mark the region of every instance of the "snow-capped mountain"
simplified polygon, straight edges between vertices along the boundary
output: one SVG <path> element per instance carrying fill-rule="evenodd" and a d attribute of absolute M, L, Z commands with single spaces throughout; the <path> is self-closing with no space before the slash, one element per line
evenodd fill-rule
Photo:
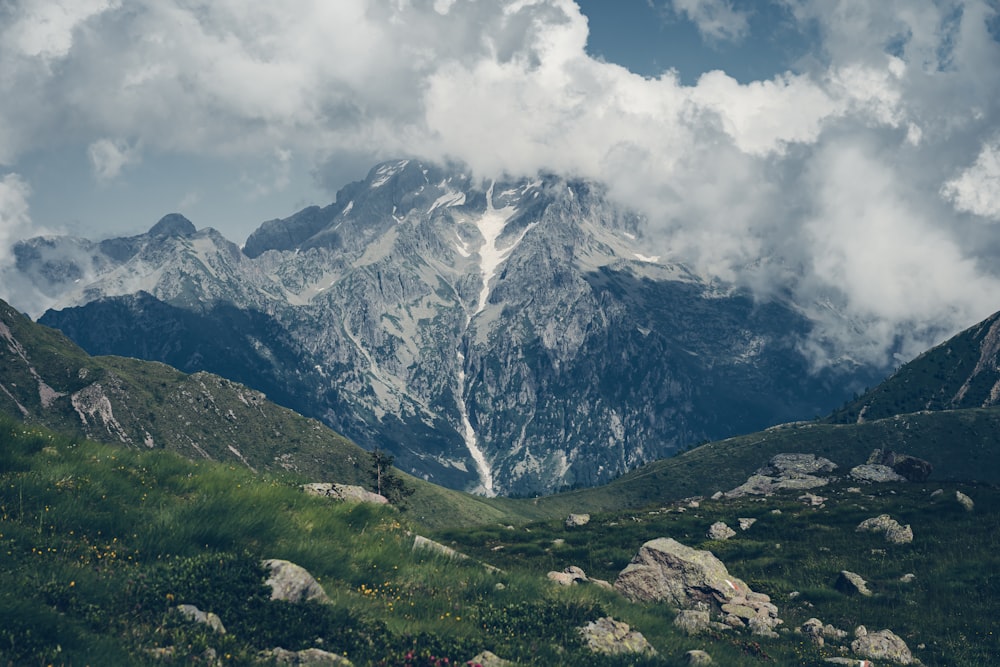
<path fill-rule="evenodd" d="M 548 176 L 516 182 L 475 182 L 464 172 L 405 160 L 377 165 L 364 180 L 342 188 L 333 204 L 262 224 L 240 249 L 210 229 L 199 230 L 181 216 L 168 216 L 145 235 L 95 244 L 79 239 L 31 239 L 18 248 L 18 271 L 38 281 L 57 305 L 39 320 L 64 331 L 91 353 L 114 353 L 161 360 L 187 371 L 210 370 L 262 390 L 272 399 L 321 420 L 365 446 L 391 450 L 401 467 L 443 484 L 490 494 L 531 494 L 606 481 L 635 466 L 702 440 L 751 431 L 774 423 L 823 415 L 876 376 L 872 369 L 829 370 L 813 375 L 795 345 L 811 324 L 794 309 L 778 302 L 756 303 L 750 295 L 727 285 L 706 284 L 683 268 L 649 255 L 637 216 L 609 202 L 598 185 Z"/>

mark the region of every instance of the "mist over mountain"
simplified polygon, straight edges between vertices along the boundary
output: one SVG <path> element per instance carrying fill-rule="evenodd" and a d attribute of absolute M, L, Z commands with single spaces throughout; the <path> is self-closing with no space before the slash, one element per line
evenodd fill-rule
<path fill-rule="evenodd" d="M 765 303 L 737 286 L 699 278 L 686 268 L 651 255 L 640 215 L 608 199 L 602 186 L 545 174 L 534 179 L 477 182 L 461 169 L 403 160 L 376 165 L 364 180 L 344 186 L 334 203 L 261 224 L 241 250 L 212 229 L 197 230 L 182 216 L 165 217 L 146 235 L 97 243 L 65 237 L 33 238 L 17 246 L 18 273 L 37 279 L 54 305 L 39 321 L 61 329 L 92 354 L 122 354 L 163 361 L 185 371 L 209 370 L 259 389 L 278 402 L 322 421 L 368 448 L 380 447 L 394 453 L 401 468 L 448 486 L 490 494 L 538 494 L 569 486 L 594 485 L 698 442 L 752 431 L 772 424 L 822 415 L 880 377 L 879 368 L 845 360 L 816 370 L 802 350 L 813 325 L 798 306 L 777 297 Z"/>

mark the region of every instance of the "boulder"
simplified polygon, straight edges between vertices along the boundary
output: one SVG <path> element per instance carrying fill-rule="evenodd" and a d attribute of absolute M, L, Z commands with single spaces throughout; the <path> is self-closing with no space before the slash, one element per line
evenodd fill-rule
<path fill-rule="evenodd" d="M 671 538 L 660 538 L 645 543 L 630 563 L 619 575 L 613 587 L 631 601 L 663 601 L 680 609 L 703 608 L 718 608 L 720 604 L 748 590 L 747 585 L 730 574 L 723 563 L 709 551 L 697 550 L 682 544 Z"/>
<path fill-rule="evenodd" d="M 714 664 L 710 654 L 702 650 L 688 650 L 685 655 L 686 665 L 693 667 L 700 667 Z"/>
<path fill-rule="evenodd" d="M 906 478 L 894 471 L 891 467 L 880 464 L 862 464 L 851 469 L 850 476 L 855 479 L 860 481 L 880 483 L 891 482 L 906 482 Z"/>
<path fill-rule="evenodd" d="M 720 521 L 712 524 L 707 533 L 707 538 L 714 540 L 726 540 L 736 535 L 736 532 L 724 522 Z"/>
<path fill-rule="evenodd" d="M 211 629 L 219 634 L 226 634 L 226 630 L 219 616 L 212 612 L 204 612 L 194 605 L 186 604 L 181 604 L 176 607 L 177 612 L 189 620 L 206 625 Z"/>
<path fill-rule="evenodd" d="M 491 652 L 486 650 L 478 654 L 465 664 L 471 667 L 515 667 L 515 663 L 503 659 Z"/>
<path fill-rule="evenodd" d="M 613 587 L 631 601 L 663 601 L 679 609 L 719 613 L 724 623 L 732 627 L 750 626 L 756 633 L 769 636 L 775 626 L 783 622 L 778 617 L 778 610 L 767 595 L 753 592 L 746 583 L 729 574 L 725 566 L 711 552 L 690 548 L 670 538 L 659 538 L 643 545 L 627 567 L 618 576 Z"/>
<path fill-rule="evenodd" d="M 894 544 L 905 544 L 913 542 L 913 533 L 910 525 L 903 526 L 893 519 L 887 514 L 883 514 L 877 517 L 866 519 L 857 526 L 856 532 L 871 532 L 882 534 L 887 542 Z"/>
<path fill-rule="evenodd" d="M 328 596 L 312 575 L 305 569 L 289 561 L 277 559 L 263 560 L 263 564 L 269 571 L 269 577 L 265 583 L 272 588 L 271 600 L 282 600 L 297 603 L 306 601 L 329 602 Z"/>
<path fill-rule="evenodd" d="M 968 496 L 960 491 L 956 491 L 955 498 L 964 509 L 969 512 L 973 511 L 974 507 L 974 503 L 972 499 Z"/>
<path fill-rule="evenodd" d="M 348 485 L 333 483 L 309 483 L 301 487 L 307 494 L 324 497 L 343 502 L 366 503 L 384 505 L 389 503 L 388 499 L 381 495 L 367 490 L 360 486 Z"/>
<path fill-rule="evenodd" d="M 906 573 L 899 578 L 900 583 L 911 583 L 917 579 L 916 575 L 912 573 Z"/>
<path fill-rule="evenodd" d="M 872 660 L 882 660 L 904 665 L 913 664 L 915 661 L 909 649 L 903 640 L 888 629 L 870 633 L 861 625 L 855 632 L 857 637 L 851 644 L 851 649 L 854 654 Z"/>
<path fill-rule="evenodd" d="M 834 586 L 838 590 L 849 595 L 854 595 L 871 596 L 872 592 L 868 589 L 866 581 L 858 574 L 843 569 L 839 574 Z"/>
<path fill-rule="evenodd" d="M 785 453 L 773 456 L 765 466 L 761 468 L 743 484 L 725 493 L 726 497 L 735 498 L 747 495 L 770 495 L 777 491 L 786 489 L 804 490 L 826 485 L 830 481 L 824 475 L 832 473 L 838 466 L 830 460 L 810 454 Z"/>
<path fill-rule="evenodd" d="M 674 620 L 673 625 L 687 635 L 697 635 L 710 629 L 710 616 L 708 611 L 702 610 L 680 610 Z"/>
<path fill-rule="evenodd" d="M 281 648 L 276 648 L 259 653 L 258 658 L 268 664 L 319 667 L 351 667 L 352 663 L 345 657 L 316 648 L 311 648 L 298 651 L 292 651 Z"/>
<path fill-rule="evenodd" d="M 823 505 L 828 499 L 828 498 L 807 492 L 797 498 L 801 501 L 812 507 L 818 507 Z"/>
<path fill-rule="evenodd" d="M 469 557 L 452 548 L 417 534 L 414 538 L 413 551 L 426 550 L 449 558 L 458 559 L 466 559 Z"/>
<path fill-rule="evenodd" d="M 739 518 L 738 521 L 739 526 L 742 531 L 748 530 L 757 520 L 756 518 Z"/>
<path fill-rule="evenodd" d="M 547 578 L 555 583 L 566 586 L 575 585 L 580 583 L 584 583 L 589 581 L 588 577 L 582 569 L 576 566 L 569 566 L 561 572 L 551 571 L 547 573 Z"/>
<path fill-rule="evenodd" d="M 624 622 L 617 621 L 609 617 L 603 617 L 578 629 L 585 643 L 592 652 L 608 655 L 615 655 L 631 653 L 653 655 L 657 653 L 641 633 L 634 631 Z"/>
<path fill-rule="evenodd" d="M 879 461 L 869 461 L 869 463 L 879 463 L 891 467 L 895 472 L 911 482 L 923 482 L 927 480 L 933 471 L 933 466 L 926 460 L 903 454 L 896 453 L 890 450 L 882 453 Z"/>
<path fill-rule="evenodd" d="M 569 514 L 564 523 L 567 528 L 580 527 L 588 524 L 591 518 L 589 514 Z"/>

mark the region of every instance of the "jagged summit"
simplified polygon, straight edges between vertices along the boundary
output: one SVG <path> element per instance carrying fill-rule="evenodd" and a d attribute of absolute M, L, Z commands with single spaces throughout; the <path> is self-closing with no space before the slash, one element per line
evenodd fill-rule
<path fill-rule="evenodd" d="M 179 237 L 186 237 L 194 235 L 197 231 L 193 223 L 180 213 L 171 213 L 164 216 L 149 230 L 148 235 L 152 237 L 160 238 L 172 236 Z"/>

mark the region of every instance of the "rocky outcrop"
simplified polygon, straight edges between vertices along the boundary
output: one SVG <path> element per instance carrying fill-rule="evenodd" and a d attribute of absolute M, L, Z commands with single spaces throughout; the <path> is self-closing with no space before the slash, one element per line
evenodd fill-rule
<path fill-rule="evenodd" d="M 880 464 L 862 464 L 851 469 L 850 476 L 857 481 L 880 483 L 893 482 L 906 482 L 906 478 L 901 475 L 888 466 Z"/>
<path fill-rule="evenodd" d="M 816 646 L 822 646 L 828 641 L 840 642 L 847 637 L 848 633 L 835 627 L 831 624 L 825 624 L 820 620 L 816 618 L 810 618 L 800 626 L 799 631 L 808 637 Z"/>
<path fill-rule="evenodd" d="M 731 528 L 724 522 L 719 521 L 712 524 L 707 533 L 707 538 L 714 540 L 726 540 L 736 535 L 736 531 Z"/>
<path fill-rule="evenodd" d="M 269 570 L 269 577 L 265 582 L 271 589 L 271 599 L 299 603 L 307 601 L 329 602 L 328 596 L 312 575 L 305 569 L 287 560 L 271 559 L 263 561 L 263 565 Z"/>
<path fill-rule="evenodd" d="M 710 552 L 688 547 L 670 538 L 660 538 L 644 544 L 628 566 L 618 576 L 613 587 L 632 601 L 662 601 L 680 609 L 695 609 L 717 613 L 724 622 L 733 627 L 748 627 L 756 634 L 770 636 L 776 626 L 782 623 L 777 608 L 766 595 L 752 591 L 746 583 L 730 574 L 721 561 Z"/>
<path fill-rule="evenodd" d="M 656 651 L 649 643 L 641 633 L 632 630 L 628 624 L 608 617 L 604 617 L 591 622 L 579 629 L 584 642 L 592 652 L 608 655 L 633 654 L 655 655 Z"/>
<path fill-rule="evenodd" d="M 486 650 L 478 654 L 470 660 L 465 663 L 468 667 L 515 667 L 515 663 L 511 662 L 500 657 L 490 651 Z"/>
<path fill-rule="evenodd" d="M 739 526 L 742 531 L 747 531 L 753 524 L 757 522 L 757 518 L 739 518 L 738 521 Z"/>
<path fill-rule="evenodd" d="M 308 494 L 332 499 L 338 501 L 368 503 L 382 505 L 389 504 L 388 499 L 381 495 L 367 490 L 360 486 L 331 483 L 310 483 L 302 486 L 303 490 Z"/>
<path fill-rule="evenodd" d="M 743 484 L 725 493 L 725 497 L 736 498 L 748 495 L 770 495 L 781 490 L 803 490 L 816 488 L 830 483 L 828 477 L 838 466 L 828 459 L 810 454 L 792 453 L 774 455 L 767 464 L 758 470 Z"/>
<path fill-rule="evenodd" d="M 696 649 L 694 650 L 690 650 L 685 653 L 685 664 L 691 667 L 702 667 L 714 664 L 710 654 L 702 650 Z"/>
<path fill-rule="evenodd" d="M 352 663 L 345 657 L 316 648 L 311 648 L 298 651 L 292 651 L 281 648 L 276 648 L 261 652 L 257 657 L 266 664 L 285 665 L 292 665 L 302 667 L 351 667 Z"/>
<path fill-rule="evenodd" d="M 588 578 L 584 571 L 580 568 L 576 566 L 570 566 L 559 572 L 551 571 L 546 574 L 549 580 L 561 585 L 568 586 L 587 582 Z"/>
<path fill-rule="evenodd" d="M 689 635 L 695 635 L 709 630 L 711 626 L 710 615 L 707 610 L 683 609 L 678 611 L 673 623 L 682 633 Z"/>
<path fill-rule="evenodd" d="M 910 525 L 903 526 L 893 519 L 887 514 L 883 514 L 879 516 L 865 520 L 856 527 L 856 532 L 871 532 L 882 534 L 887 542 L 894 544 L 905 544 L 913 542 L 913 532 Z"/>
<path fill-rule="evenodd" d="M 880 631 L 869 633 L 864 626 L 859 626 L 855 631 L 855 639 L 851 644 L 851 650 L 856 655 L 873 660 L 881 660 L 903 665 L 914 664 L 915 661 L 910 650 L 904 641 L 888 629 L 884 629 Z"/>
<path fill-rule="evenodd" d="M 867 464 L 877 464 L 887 466 L 902 477 L 911 482 L 923 482 L 927 480 L 933 471 L 933 466 L 926 460 L 888 450 L 876 449 L 869 457 Z"/>
<path fill-rule="evenodd" d="M 843 570 L 839 574 L 834 586 L 838 590 L 849 595 L 856 595 L 869 596 L 873 595 L 872 591 L 868 588 L 867 583 L 861 576 L 851 571 Z"/>
<path fill-rule="evenodd" d="M 176 607 L 176 611 L 189 620 L 206 625 L 218 634 L 226 634 L 226 630 L 220 617 L 216 614 L 212 612 L 204 612 L 194 605 L 186 604 L 181 604 Z"/>
<path fill-rule="evenodd" d="M 422 536 L 415 535 L 412 551 L 428 551 L 448 558 L 457 559 L 466 559 L 469 557 L 452 548 Z"/>
<path fill-rule="evenodd" d="M 581 527 L 588 524 L 591 518 L 589 514 L 583 513 L 585 514 L 569 514 L 564 523 L 567 528 Z"/>

